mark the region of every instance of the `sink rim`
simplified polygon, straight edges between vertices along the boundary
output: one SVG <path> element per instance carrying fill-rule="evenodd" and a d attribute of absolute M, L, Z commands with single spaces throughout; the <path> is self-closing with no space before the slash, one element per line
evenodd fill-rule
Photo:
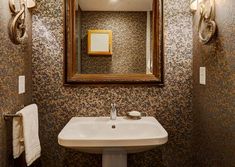
<path fill-rule="evenodd" d="M 156 119 L 157 118 L 151 117 L 143 117 L 142 119 L 138 120 L 129 120 L 124 118 L 126 117 L 117 117 L 117 120 L 112 121 L 109 117 L 74 117 L 70 119 L 70 120 L 66 125 L 61 131 L 58 136 L 58 143 L 62 146 L 72 148 L 100 148 L 121 147 L 133 147 L 154 146 L 158 146 L 167 143 L 168 139 L 168 133 Z M 153 124 L 160 128 L 162 135 L 155 137 L 148 137 L 135 139 L 131 138 L 126 138 L 120 139 L 110 138 L 106 139 L 102 138 L 91 139 L 87 138 L 70 139 L 63 136 L 62 137 L 63 132 L 67 127 L 70 123 L 77 121 L 81 121 L 81 125 L 84 121 L 84 124 L 91 123 L 93 124 L 101 122 L 106 121 L 105 123 L 112 124 L 125 123 L 134 122 L 140 124 L 142 123 Z"/>

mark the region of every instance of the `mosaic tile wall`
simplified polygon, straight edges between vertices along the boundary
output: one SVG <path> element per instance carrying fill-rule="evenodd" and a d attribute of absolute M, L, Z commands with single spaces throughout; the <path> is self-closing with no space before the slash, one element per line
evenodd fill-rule
<path fill-rule="evenodd" d="M 12 141 L 11 132 L 12 134 L 11 121 L 5 122 L 2 118 L 2 114 L 7 112 L 14 113 L 21 109 L 21 106 L 29 104 L 31 101 L 31 56 L 32 52 L 31 48 L 31 14 L 27 10 L 27 22 L 28 34 L 29 38 L 27 44 L 17 46 L 12 43 L 8 35 L 8 24 L 11 17 L 8 1 L 2 0 L 0 2 L 0 63 L 0 167 L 9 167 L 13 165 L 11 141 Z M 18 95 L 18 75 L 26 75 L 26 93 L 22 95 Z"/>
<path fill-rule="evenodd" d="M 194 104 L 195 122 L 197 123 L 195 127 L 195 139 L 198 139 L 196 145 L 195 151 L 197 154 L 196 162 L 200 162 L 196 166 L 209 167 L 234 167 L 235 165 L 235 108 L 235 0 L 216 0 L 216 20 L 218 28 L 217 37 L 212 42 L 207 45 L 203 45 L 199 42 L 197 30 L 199 17 L 199 13 L 197 12 L 194 17 L 194 54 L 194 62 L 193 66 L 194 70 L 194 94 L 193 98 Z M 199 85 L 199 67 L 206 67 L 207 78 L 206 81 L 207 85 Z"/>
<path fill-rule="evenodd" d="M 82 46 L 82 74 L 90 74 L 117 73 L 121 74 L 134 73 L 146 73 L 146 40 L 147 18 L 147 12 L 87 12 L 83 11 L 82 14 Z M 112 48 L 113 52 L 112 56 L 89 56 L 87 53 L 87 35 L 88 30 L 98 30 L 96 29 L 107 30 L 111 30 L 113 34 L 113 46 Z"/>
<path fill-rule="evenodd" d="M 189 9 L 189 0 L 183 0 L 176 1 L 168 0 L 164 0 L 165 57 L 166 61 L 166 67 L 165 71 L 166 85 L 164 88 L 160 88 L 147 86 L 116 86 L 101 87 L 99 86 L 65 87 L 63 85 L 63 5 L 62 0 L 36 0 L 37 4 L 33 17 L 33 53 L 32 57 L 33 65 L 33 101 L 39 105 L 40 129 L 40 135 L 42 147 L 42 166 L 49 167 L 75 166 L 84 167 L 101 167 L 101 155 L 93 155 L 81 153 L 60 147 L 57 141 L 57 135 L 69 120 L 74 116 L 109 116 L 111 102 L 117 103 L 119 115 L 124 115 L 127 111 L 134 110 L 138 110 L 146 112 L 151 116 L 156 117 L 162 124 L 169 133 L 169 142 L 163 146 L 147 152 L 128 156 L 129 167 L 157 167 L 161 166 L 174 167 L 190 167 L 192 162 L 191 152 L 192 126 L 192 22 L 192 18 Z"/>

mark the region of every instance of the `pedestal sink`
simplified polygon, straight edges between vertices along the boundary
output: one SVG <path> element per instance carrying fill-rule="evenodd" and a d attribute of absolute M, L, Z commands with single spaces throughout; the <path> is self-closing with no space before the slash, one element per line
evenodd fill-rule
<path fill-rule="evenodd" d="M 157 146 L 165 144 L 168 140 L 168 135 L 166 131 L 157 120 L 153 117 L 144 117 L 139 120 L 131 120 L 124 117 L 119 117 L 115 120 L 110 120 L 110 117 L 73 117 L 62 130 L 58 136 L 58 141 L 60 145 L 69 148 L 76 149 L 81 152 L 102 154 L 102 163 L 103 167 L 127 167 L 127 153 L 135 153 L 145 151 L 152 149 Z"/>

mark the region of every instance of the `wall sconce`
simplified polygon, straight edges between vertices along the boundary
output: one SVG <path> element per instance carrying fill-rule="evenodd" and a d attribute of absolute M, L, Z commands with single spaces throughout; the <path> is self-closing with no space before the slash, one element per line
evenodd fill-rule
<path fill-rule="evenodd" d="M 201 43 L 206 44 L 211 41 L 214 36 L 216 32 L 217 26 L 216 27 L 215 16 L 215 0 L 204 0 L 204 1 L 200 3 L 200 18 L 198 27 L 199 37 Z"/>
<path fill-rule="evenodd" d="M 19 0 L 19 3 L 20 7 L 18 11 L 16 8 L 15 1 L 13 0 L 9 0 L 9 7 L 12 13 L 12 18 L 9 23 L 9 34 L 10 38 L 14 44 L 20 44 L 25 43 L 28 37 L 27 32 L 26 23 L 25 25 L 26 17 L 26 9 L 28 8 L 30 9 L 35 7 L 36 5 L 34 1 L 32 0 Z"/>
<path fill-rule="evenodd" d="M 34 8 L 36 5 L 36 4 L 34 0 L 26 0 L 27 2 L 27 8 L 30 9 Z"/>
<path fill-rule="evenodd" d="M 198 0 L 191 0 L 190 3 L 190 8 L 191 12 L 196 12 L 198 7 Z"/>

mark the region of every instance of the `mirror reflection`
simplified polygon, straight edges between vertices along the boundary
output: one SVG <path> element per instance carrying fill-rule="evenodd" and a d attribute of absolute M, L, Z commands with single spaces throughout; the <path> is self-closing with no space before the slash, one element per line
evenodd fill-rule
<path fill-rule="evenodd" d="M 76 0 L 76 40 L 77 70 L 79 74 L 152 74 L 152 57 L 153 53 L 152 48 L 152 26 L 153 21 L 152 12 L 153 0 Z"/>

